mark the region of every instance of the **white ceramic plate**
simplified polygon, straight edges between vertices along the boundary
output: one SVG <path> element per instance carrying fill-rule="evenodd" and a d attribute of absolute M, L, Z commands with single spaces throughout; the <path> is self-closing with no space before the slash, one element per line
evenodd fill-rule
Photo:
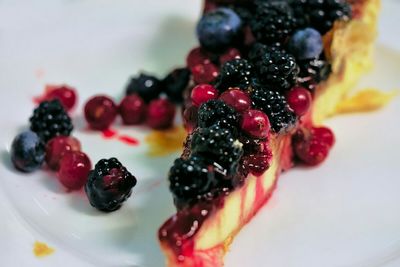
<path fill-rule="evenodd" d="M 109 214 L 100 213 L 91 208 L 82 193 L 66 193 L 53 176 L 40 171 L 30 175 L 22 175 L 11 168 L 8 153 L 10 143 L 16 133 L 25 127 L 33 108 L 32 97 L 39 94 L 47 83 L 68 83 L 78 88 L 81 103 L 94 93 L 105 93 L 119 98 L 129 76 L 143 70 L 163 75 L 174 66 L 183 65 L 185 53 L 196 44 L 193 31 L 201 5 L 200 1 L 167 0 L 163 1 L 50 0 L 34 1 L 1 0 L 0 5 L 0 116 L 1 124 L 0 209 L 0 248 L 1 266 L 163 266 L 163 257 L 158 247 L 156 236 L 157 228 L 174 210 L 164 177 L 176 154 L 161 158 L 150 158 L 145 156 L 147 148 L 144 142 L 139 147 L 130 147 L 118 142 L 103 140 L 98 134 L 85 131 L 80 108 L 75 111 L 74 121 L 77 129 L 75 133 L 94 163 L 101 158 L 116 156 L 137 176 L 139 182 L 132 196 L 120 211 Z M 269 203 L 238 236 L 226 258 L 226 266 L 272 266 L 276 267 L 305 266 L 400 266 L 397 258 L 400 254 L 400 183 L 398 151 L 400 147 L 400 102 L 398 98 L 392 104 L 380 112 L 340 117 L 327 122 L 336 131 L 337 143 L 328 161 L 319 168 L 305 170 L 297 169 L 283 175 L 275 194 Z M 386 90 L 400 87 L 399 79 L 400 69 L 399 37 L 395 35 L 394 20 L 400 10 L 395 2 L 386 1 L 384 6 L 376 68 L 359 86 L 374 86 Z M 44 242 L 55 249 L 55 254 L 38 260 L 31 251 L 36 240 Z M 143 129 L 119 128 L 123 132 L 143 140 L 146 133 Z"/>

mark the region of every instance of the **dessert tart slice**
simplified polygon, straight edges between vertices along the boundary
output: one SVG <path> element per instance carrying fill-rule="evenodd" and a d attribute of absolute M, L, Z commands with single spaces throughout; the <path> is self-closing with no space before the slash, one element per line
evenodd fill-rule
<path fill-rule="evenodd" d="M 168 175 L 170 186 L 177 212 L 160 227 L 158 237 L 169 266 L 189 266 L 194 267 L 223 266 L 223 257 L 235 235 L 257 212 L 268 200 L 276 188 L 278 176 L 299 162 L 310 165 L 317 165 L 325 159 L 334 143 L 333 133 L 326 127 L 317 127 L 324 118 L 334 114 L 336 106 L 345 96 L 371 64 L 371 55 L 375 36 L 377 15 L 379 8 L 379 0 L 323 0 L 261 1 L 206 1 L 204 14 L 197 26 L 197 34 L 202 47 L 191 50 L 186 62 L 191 71 L 194 85 L 188 91 L 184 113 L 184 119 L 188 134 L 182 156 L 175 161 Z"/>

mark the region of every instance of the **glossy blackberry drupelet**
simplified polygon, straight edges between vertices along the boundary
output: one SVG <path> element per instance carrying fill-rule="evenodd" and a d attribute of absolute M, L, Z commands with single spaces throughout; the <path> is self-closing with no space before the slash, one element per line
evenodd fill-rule
<path fill-rule="evenodd" d="M 243 90 L 246 90 L 250 85 L 252 77 L 254 77 L 254 71 L 252 66 L 248 60 L 244 59 L 235 59 L 225 63 L 222 67 L 219 75 L 217 78 L 216 86 L 219 91 L 222 92 L 226 90 L 231 87 L 238 87 Z"/>
<path fill-rule="evenodd" d="M 183 93 L 186 88 L 187 88 L 190 78 L 191 72 L 186 68 L 179 68 L 174 70 L 165 77 L 162 82 L 164 90 L 170 100 L 176 103 L 181 103 L 183 100 Z"/>
<path fill-rule="evenodd" d="M 274 46 L 267 46 L 260 44 L 254 45 L 249 53 L 249 57 L 253 64 L 257 72 L 259 81 L 266 86 L 275 88 L 283 92 L 291 88 L 295 83 L 299 69 L 294 57 L 290 54 L 286 52 L 278 47 Z"/>
<path fill-rule="evenodd" d="M 37 134 L 45 143 L 51 139 L 56 136 L 62 135 L 65 136 L 69 136 L 73 129 L 73 125 L 71 120 L 67 113 L 64 109 L 62 105 L 56 98 L 55 100 L 41 102 L 38 107 L 34 110 L 33 114 L 30 119 L 30 129 Z"/>
<path fill-rule="evenodd" d="M 196 154 L 200 154 L 204 157 L 213 161 L 219 165 L 225 170 L 227 175 L 231 175 L 236 173 L 237 169 L 237 165 L 243 153 L 242 144 L 236 139 L 234 137 L 229 130 L 222 128 L 218 125 L 214 125 L 208 128 L 201 128 L 194 132 L 191 143 L 191 147 L 192 153 Z"/>
<path fill-rule="evenodd" d="M 137 93 L 144 101 L 148 102 L 158 97 L 162 90 L 162 84 L 160 80 L 153 76 L 146 74 L 141 73 L 136 77 L 132 77 L 127 86 L 126 91 L 126 95 Z"/>
<path fill-rule="evenodd" d="M 296 27 L 296 21 L 292 14 L 291 8 L 286 1 L 256 1 L 255 6 L 254 15 L 250 21 L 250 27 L 257 41 L 267 44 L 270 44 L 276 42 L 285 42 L 290 35 Z"/>
<path fill-rule="evenodd" d="M 284 96 L 278 92 L 265 89 L 258 89 L 253 92 L 251 96 L 253 107 L 262 111 L 267 115 L 271 124 L 273 131 L 277 133 L 288 129 L 295 124 L 297 119 L 294 113 L 290 111 Z"/>
<path fill-rule="evenodd" d="M 45 146 L 43 142 L 35 132 L 30 131 L 26 131 L 16 136 L 12 143 L 10 153 L 12 162 L 15 168 L 23 172 L 31 172 L 41 167 L 45 159 Z"/>
<path fill-rule="evenodd" d="M 297 83 L 312 92 L 314 92 L 317 85 L 321 82 L 327 80 L 331 72 L 331 65 L 326 61 L 322 59 L 313 59 L 311 60 L 305 60 L 299 61 L 300 71 L 297 79 Z"/>
<path fill-rule="evenodd" d="M 239 119 L 237 112 L 231 107 L 221 100 L 210 100 L 201 105 L 198 111 L 198 126 L 201 128 L 205 128 L 209 127 L 213 125 L 217 125 L 223 128 L 229 129 L 235 135 L 238 127 Z"/>
<path fill-rule="evenodd" d="M 85 186 L 85 191 L 92 206 L 102 211 L 109 212 L 119 209 L 123 203 L 131 194 L 132 188 L 136 185 L 137 181 L 135 177 L 115 158 L 111 158 L 109 159 L 103 159 L 98 162 L 93 170 L 89 174 L 88 180 Z"/>

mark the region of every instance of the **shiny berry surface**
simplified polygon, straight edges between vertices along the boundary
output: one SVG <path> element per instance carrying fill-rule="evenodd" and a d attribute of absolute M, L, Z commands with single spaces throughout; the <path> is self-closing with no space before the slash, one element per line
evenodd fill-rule
<path fill-rule="evenodd" d="M 212 85 L 206 84 L 202 84 L 195 86 L 192 90 L 191 94 L 191 98 L 192 104 L 197 107 L 198 107 L 203 103 L 207 102 L 208 100 L 215 99 L 218 97 L 218 90 L 214 87 Z"/>
<path fill-rule="evenodd" d="M 192 68 L 197 65 L 200 64 L 210 63 L 211 62 L 209 57 L 205 51 L 201 48 L 200 47 L 196 47 L 191 50 L 187 56 L 186 61 L 187 66 L 188 68 Z"/>
<path fill-rule="evenodd" d="M 66 153 L 70 151 L 80 151 L 81 149 L 81 145 L 78 139 L 75 138 L 70 136 L 57 136 L 49 141 L 46 146 L 46 155 L 45 159 L 48 167 L 52 170 L 58 171 L 59 167 L 59 166 L 61 159 L 64 155 Z"/>
<path fill-rule="evenodd" d="M 35 132 L 29 131 L 25 131 L 16 136 L 13 141 L 11 145 L 11 149 L 10 154 L 12 163 L 17 170 L 24 172 L 31 172 L 41 167 L 44 161 L 45 157 L 45 146 L 43 142 L 39 136 Z"/>
<path fill-rule="evenodd" d="M 222 66 L 225 62 L 226 62 L 239 58 L 241 58 L 241 55 L 239 50 L 235 48 L 229 48 L 220 56 L 219 61 Z"/>
<path fill-rule="evenodd" d="M 325 144 L 313 139 L 312 139 L 307 142 L 304 142 L 300 144 L 295 145 L 295 153 L 300 160 L 307 165 L 311 166 L 315 166 L 318 165 L 323 162 L 326 158 L 329 152 L 329 147 Z"/>
<path fill-rule="evenodd" d="M 44 100 L 50 101 L 51 100 L 58 99 L 63 106 L 67 111 L 69 111 L 73 109 L 77 102 L 77 93 L 75 89 L 69 86 L 65 85 L 62 85 L 58 86 L 48 86 L 46 89 L 47 91 L 45 95 Z"/>
<path fill-rule="evenodd" d="M 150 102 L 148 107 L 147 114 L 147 125 L 154 129 L 165 129 L 171 127 L 173 124 L 174 119 L 176 111 L 176 109 L 175 105 L 166 99 L 157 99 Z"/>
<path fill-rule="evenodd" d="M 122 120 L 125 125 L 134 125 L 139 124 L 145 120 L 146 114 L 147 106 L 143 99 L 138 95 L 137 94 L 133 94 L 125 97 L 124 97 L 119 106 L 119 112 L 121 116 Z"/>
<path fill-rule="evenodd" d="M 331 129 L 324 127 L 313 127 L 311 130 L 311 132 L 314 137 L 315 138 L 321 142 L 325 144 L 329 147 L 332 147 L 335 143 L 335 137 L 333 132 Z"/>
<path fill-rule="evenodd" d="M 221 94 L 220 99 L 224 101 L 227 104 L 232 107 L 238 112 L 243 112 L 247 110 L 251 107 L 251 100 L 249 96 L 244 92 L 237 88 L 232 89 L 228 90 Z"/>
<path fill-rule="evenodd" d="M 255 138 L 266 138 L 268 135 L 270 128 L 270 123 L 268 117 L 262 112 L 258 110 L 248 110 L 242 114 L 241 129 L 248 135 Z"/>
<path fill-rule="evenodd" d="M 58 174 L 58 179 L 67 189 L 72 190 L 78 190 L 83 187 L 86 182 L 88 178 L 88 175 L 91 169 L 91 164 L 90 160 L 86 154 L 82 152 L 76 151 L 68 152 L 62 157 L 60 164 L 60 168 Z"/>
<path fill-rule="evenodd" d="M 272 157 L 271 153 L 261 153 L 259 154 L 255 154 L 245 155 L 242 159 L 242 164 L 244 169 L 248 172 L 255 176 L 261 176 L 270 166 L 270 164 Z"/>
<path fill-rule="evenodd" d="M 306 89 L 302 87 L 293 87 L 287 94 L 286 98 L 289 106 L 297 116 L 301 116 L 305 114 L 309 109 L 311 105 L 312 99 L 311 93 Z"/>
<path fill-rule="evenodd" d="M 201 64 L 198 64 L 191 68 L 191 70 L 193 77 L 194 82 L 198 84 L 202 84 L 209 83 L 213 82 L 218 75 L 219 71 L 219 69 L 212 63 L 205 63 Z"/>
<path fill-rule="evenodd" d="M 105 130 L 109 128 L 109 127 L 114 121 L 118 113 L 118 108 L 112 99 L 106 96 L 99 95 L 101 96 L 96 96 L 90 99 L 86 104 L 84 110 L 86 120 L 90 127 L 95 130 Z"/>

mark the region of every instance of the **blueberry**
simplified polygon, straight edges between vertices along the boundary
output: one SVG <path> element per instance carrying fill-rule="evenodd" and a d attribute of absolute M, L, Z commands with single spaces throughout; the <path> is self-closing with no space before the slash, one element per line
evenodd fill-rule
<path fill-rule="evenodd" d="M 219 8 L 205 14 L 200 20 L 197 25 L 196 32 L 197 30 L 197 36 L 201 45 L 206 49 L 213 52 L 219 52 L 225 49 L 233 44 L 237 40 L 240 35 L 242 27 L 242 22 L 239 16 L 232 10 L 228 8 Z"/>
<path fill-rule="evenodd" d="M 45 157 L 45 146 L 43 142 L 36 133 L 30 131 L 26 131 L 16 136 L 12 143 L 11 150 L 11 159 L 16 169 L 25 172 L 31 172 L 37 169 L 41 166 L 44 161 Z"/>
<path fill-rule="evenodd" d="M 162 84 L 160 80 L 153 76 L 141 73 L 139 76 L 131 78 L 131 79 L 126 89 L 126 94 L 128 95 L 136 93 L 141 97 L 142 97 L 144 101 L 148 102 L 158 97 L 160 93 L 162 88 Z"/>
<path fill-rule="evenodd" d="M 186 68 L 179 68 L 174 70 L 165 77 L 163 81 L 163 84 L 165 92 L 168 96 L 169 99 L 177 103 L 181 103 L 183 100 L 183 91 L 187 88 L 190 78 L 190 71 Z"/>
<path fill-rule="evenodd" d="M 307 28 L 300 30 L 296 31 L 291 38 L 288 45 L 289 50 L 296 58 L 301 60 L 305 59 L 309 59 L 316 58 L 320 55 L 323 49 L 323 46 L 321 34 L 316 30 L 312 28 Z"/>

